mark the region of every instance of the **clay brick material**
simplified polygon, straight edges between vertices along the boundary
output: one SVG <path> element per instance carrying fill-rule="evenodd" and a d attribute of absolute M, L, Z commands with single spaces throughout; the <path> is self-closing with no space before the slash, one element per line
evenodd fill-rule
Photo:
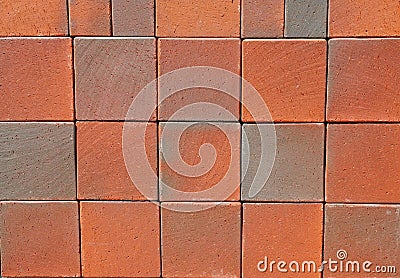
<path fill-rule="evenodd" d="M 77 122 L 77 129 L 78 181 L 78 199 L 132 200 L 144 200 L 145 198 L 137 188 L 128 173 L 123 154 L 123 148 L 122 141 L 124 122 Z M 146 148 L 149 162 L 145 161 L 136 160 L 136 170 L 142 173 L 143 178 L 140 182 L 146 186 L 151 196 L 146 196 L 154 200 L 157 199 L 157 128 L 156 124 L 137 123 L 125 123 L 130 128 L 132 140 L 141 133 L 146 132 Z M 148 162 L 154 170 L 154 173 L 147 173 L 143 165 Z M 142 142 L 136 142 L 137 148 L 140 148 Z"/>
<path fill-rule="evenodd" d="M 69 14 L 70 32 L 71 36 L 111 36 L 111 15 L 110 0 L 69 0 Z"/>
<path fill-rule="evenodd" d="M 400 178 L 400 160 L 398 159 L 400 155 L 400 124 L 349 124 L 347 125 L 329 125 L 327 136 L 327 162 L 326 195 L 327 201 L 332 202 L 383 203 L 400 203 L 400 189 L 398 185 Z"/>
<path fill-rule="evenodd" d="M 183 206 L 189 206 L 193 209 L 201 209 L 207 207 L 209 203 L 164 203 L 162 210 L 162 255 L 163 277 L 240 277 L 240 203 L 223 203 L 207 210 L 191 213 L 176 211 L 182 209 Z"/>
<path fill-rule="evenodd" d="M 0 82 L 0 100 L 2 104 L 2 109 L 0 109 L 0 120 L 5 121 L 11 120 L 15 121 L 34 120 L 73 120 L 73 97 L 71 40 L 67 38 L 4 38 L 0 40 Z"/>
<path fill-rule="evenodd" d="M 158 47 L 158 72 L 160 76 L 172 71 L 182 68 L 198 66 L 205 66 L 221 68 L 234 74 L 240 75 L 240 39 L 160 39 Z M 239 119 L 239 95 L 240 83 L 230 91 L 225 93 L 216 90 L 207 88 L 192 88 L 183 90 L 175 93 L 166 98 L 169 91 L 161 82 L 159 82 L 159 120 L 169 120 L 173 115 L 175 120 L 228 120 L 234 118 Z M 200 102 L 213 103 L 233 114 L 230 118 L 218 110 L 214 110 L 204 104 L 199 104 Z M 201 111 L 189 106 L 197 103 Z M 189 78 L 182 74 L 182 78 Z M 200 74 L 194 71 L 193 75 Z M 179 110 L 179 114 L 173 114 Z M 207 85 L 212 86 L 211 82 Z M 160 100 L 165 98 L 162 103 Z"/>
<path fill-rule="evenodd" d="M 73 124 L 63 123 L 0 123 L 0 143 L 1 147 L 0 166 L 1 170 L 0 177 L 0 200 L 71 200 L 76 198 L 75 166 L 74 143 L 74 128 Z"/>
<path fill-rule="evenodd" d="M 286 0 L 285 5 L 285 37 L 325 37 L 327 28 L 327 12 L 328 0 Z"/>
<path fill-rule="evenodd" d="M 78 120 L 124 120 L 128 111 L 128 109 L 134 99 L 145 86 L 156 78 L 155 39 L 135 38 L 79 38 L 75 40 L 75 53 L 76 107 Z M 156 107 L 156 91 L 145 100 Z M 129 119 L 132 120 L 150 120 L 144 114 L 143 118 Z M 151 120 L 155 120 L 155 116 Z"/>
<path fill-rule="evenodd" d="M 360 122 L 369 121 L 400 121 L 400 97 L 398 85 L 400 82 L 400 72 L 398 71 L 400 60 L 399 52 L 400 44 L 400 39 L 334 39 L 329 42 L 329 59 L 328 92 L 327 117 L 329 121 L 356 121 Z"/>
<path fill-rule="evenodd" d="M 267 125 L 243 125 L 243 136 L 247 136 L 250 149 L 249 165 L 246 174 L 244 166 L 245 156 L 242 160 L 242 175 L 245 175 L 242 184 L 242 199 L 246 200 L 269 201 L 323 201 L 323 197 L 324 137 L 324 124 L 279 124 L 275 125 L 277 149 L 272 171 L 263 188 L 254 198 L 250 198 L 249 194 L 249 190 L 254 181 L 254 176 L 260 166 L 262 172 L 265 168 L 260 164 L 261 146 L 258 142 L 259 132 L 263 133 L 267 136 L 270 130 Z"/>
<path fill-rule="evenodd" d="M 240 37 L 240 0 L 221 0 L 217 1 L 211 0 L 203 0 L 199 1 L 193 0 L 186 1 L 176 0 L 156 0 L 156 25 L 157 23 L 156 33 L 158 37 Z"/>
<path fill-rule="evenodd" d="M 113 35 L 118 36 L 154 36 L 154 0 L 143 0 L 139 1 L 135 0 L 112 0 L 112 17 Z"/>
<path fill-rule="evenodd" d="M 242 0 L 242 4 L 241 25 L 242 29 L 241 32 L 241 36 L 245 38 L 257 37 L 261 38 L 276 37 L 283 37 L 284 21 L 284 0 Z"/>
<path fill-rule="evenodd" d="M 322 233 L 323 211 L 322 204 L 252 204 L 247 203 L 243 205 L 243 261 L 243 277 L 320 277 L 320 273 L 316 272 L 301 272 L 301 266 L 303 261 L 313 261 L 317 264 L 322 261 Z M 300 265 L 300 271 L 295 272 L 289 271 L 289 263 L 296 260 Z M 289 272 L 281 272 L 277 270 L 277 262 L 283 261 L 288 262 L 284 267 Z M 260 261 L 264 261 L 264 263 L 260 263 L 260 269 L 265 268 L 265 262 L 267 260 L 267 269 L 263 272 L 259 271 L 257 267 Z M 270 265 L 272 261 L 276 262 L 271 270 Z M 296 265 L 291 267 L 296 270 Z"/>
<path fill-rule="evenodd" d="M 398 236 L 400 220 L 400 206 L 388 205 L 337 205 L 327 204 L 325 212 L 325 229 L 324 260 L 333 259 L 331 260 L 341 262 L 333 266 L 334 271 L 325 270 L 329 277 L 396 277 L 397 274 L 388 272 L 388 266 L 395 266 L 398 273 L 398 264 L 400 260 L 398 249 L 398 244 L 399 240 Z M 357 272 L 357 266 L 354 272 L 346 271 L 346 269 L 352 270 L 352 266 L 348 263 L 356 260 L 359 264 L 360 272 Z M 339 260 L 337 254 L 339 250 L 346 251 L 347 255 L 346 259 Z M 370 260 L 371 264 L 369 267 L 370 273 L 363 271 L 363 263 Z M 381 267 L 386 267 L 387 273 L 376 273 L 385 269 Z M 343 265 L 343 272 L 340 271 L 340 265 Z"/>
<path fill-rule="evenodd" d="M 244 40 L 243 45 L 243 78 L 252 84 L 265 101 L 271 114 L 273 121 L 280 122 L 324 122 L 326 58 L 326 42 L 323 40 L 287 40 Z M 269 121 L 269 119 L 263 117 L 263 111 L 251 111 L 252 115 L 243 107 L 242 119 L 246 122 L 253 121 Z M 250 94 L 247 90 L 243 90 L 243 97 L 244 103 L 251 99 Z"/>
<path fill-rule="evenodd" d="M 232 123 L 161 123 L 159 131 L 160 149 L 159 159 L 160 161 L 160 192 L 162 201 L 213 200 L 211 201 L 240 200 L 240 125 Z M 182 163 L 187 163 L 192 170 L 189 172 L 179 167 L 176 159 L 170 157 L 170 153 L 175 151 L 175 141 L 178 144 L 180 157 L 176 158 Z M 211 190 L 194 196 L 188 196 L 190 192 L 196 193 L 210 189 Z M 206 147 L 205 144 L 211 144 L 215 152 Z M 178 193 L 172 190 L 178 190 Z"/>
<path fill-rule="evenodd" d="M 364 36 L 372 37 L 387 36 L 400 36 L 400 3 L 396 0 L 383 0 L 379 1 L 361 0 L 356 1 L 346 0 L 329 0 L 329 37 L 341 37 Z"/>
<path fill-rule="evenodd" d="M 68 34 L 67 2 L 58 0 L 44 1 L 18 0 L 14 1 L 0 0 L 0 36 L 63 36 Z"/>
<path fill-rule="evenodd" d="M 80 207 L 81 217 L 82 243 L 82 274 L 86 277 L 160 277 L 160 253 L 159 244 L 160 240 L 159 221 L 159 209 L 157 205 L 149 202 L 82 202 Z"/>
<path fill-rule="evenodd" d="M 2 241 L 1 252 L 1 276 L 6 277 L 80 277 L 79 231 L 78 221 L 78 208 L 77 203 L 71 202 L 2 202 L 0 206 L 1 214 L 1 219 L 0 232 Z"/>

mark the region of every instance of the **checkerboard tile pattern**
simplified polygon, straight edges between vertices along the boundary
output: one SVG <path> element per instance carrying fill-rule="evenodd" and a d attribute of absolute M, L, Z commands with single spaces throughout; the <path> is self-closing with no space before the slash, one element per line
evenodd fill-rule
<path fill-rule="evenodd" d="M 0 0 L 0 277 L 400 277 L 400 2 L 396 0 L 217 0 L 48 0 Z M 267 174 L 255 195 L 253 184 L 259 172 Z M 266 148 L 273 161 L 261 160 Z M 268 111 L 258 107 L 264 101 Z M 222 88 L 229 89 L 231 94 L 224 94 Z M 353 263 L 360 261 L 359 272 Z"/>

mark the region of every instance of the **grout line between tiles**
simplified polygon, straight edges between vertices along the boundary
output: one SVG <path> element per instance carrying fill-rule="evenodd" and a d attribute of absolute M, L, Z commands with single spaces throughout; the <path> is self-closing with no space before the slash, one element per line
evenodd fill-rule
<path fill-rule="evenodd" d="M 181 37 L 162 37 L 154 35 L 155 36 L 121 36 L 99 35 L 72 35 L 68 35 L 40 36 L 27 36 L 22 35 L 18 36 L 8 36 L 0 35 L 0 39 L 46 39 L 73 38 L 77 37 L 82 38 L 89 38 L 93 39 L 98 38 L 106 39 L 125 38 L 129 39 L 146 38 L 169 39 L 176 39 L 189 40 L 193 39 L 202 40 L 217 40 L 221 39 L 244 40 L 315 40 L 332 39 L 355 40 L 371 40 L 394 39 L 400 39 L 400 36 L 340 36 L 332 37 L 328 36 L 324 37 L 320 36 L 312 37 L 248 37 L 243 38 L 239 37 Z"/>
<path fill-rule="evenodd" d="M 162 214 L 161 191 L 160 174 L 161 170 L 160 161 L 160 126 L 159 121 L 156 121 L 157 125 L 156 135 L 157 145 L 157 199 L 159 203 L 158 210 L 159 208 L 159 253 L 160 273 L 160 277 L 163 277 L 163 263 L 162 256 L 163 252 L 162 245 Z M 155 55 L 156 59 L 155 64 L 155 77 L 158 81 L 159 69 L 158 67 L 159 63 L 159 39 L 155 38 Z M 159 102 L 159 85 L 157 80 L 156 85 L 156 110 L 155 108 L 156 117 L 158 120 L 159 110 L 158 104 Z M 156 21 L 155 23 L 156 15 L 156 0 L 154 2 L 154 36 L 156 33 Z"/>
<path fill-rule="evenodd" d="M 325 235 L 326 227 L 325 223 L 326 211 L 326 177 L 327 169 L 326 165 L 327 161 L 327 149 L 328 127 L 328 121 L 327 123 L 328 115 L 328 94 L 329 62 L 329 5 L 329 1 L 327 0 L 326 13 L 325 27 L 326 45 L 325 78 L 325 111 L 324 115 L 325 119 L 324 128 L 324 157 L 323 162 L 324 160 L 323 167 L 323 194 L 324 202 L 322 206 L 322 245 L 321 251 L 322 253 L 321 256 L 323 262 L 325 259 Z M 324 269 L 322 269 L 321 278 L 323 278 L 325 275 Z"/>
<path fill-rule="evenodd" d="M 75 76 L 75 49 L 74 45 L 75 41 L 72 38 L 71 42 L 72 52 L 71 58 L 73 60 L 71 61 L 72 69 L 72 75 L 73 105 L 74 109 L 73 113 L 74 125 L 74 144 L 75 166 L 75 184 L 76 198 L 78 213 L 78 221 L 79 243 L 79 250 L 80 270 L 80 275 L 82 278 L 82 244 L 81 227 L 80 206 L 80 202 L 78 196 L 78 164 L 77 141 L 77 127 L 76 122 L 77 124 L 76 117 L 76 90 L 75 83 L 76 85 Z"/>
<path fill-rule="evenodd" d="M 67 21 L 67 37 L 71 37 L 70 30 L 70 25 L 71 19 L 70 21 L 70 16 L 69 1 L 71 0 L 64 0 L 66 1 L 66 5 Z"/>
<path fill-rule="evenodd" d="M 252 204 L 256 203 L 265 204 L 323 204 L 327 205 L 360 206 L 400 206 L 400 203 L 377 202 L 373 203 L 363 202 L 340 202 L 308 201 L 295 201 L 297 200 L 289 201 L 272 201 L 256 200 L 252 201 L 246 200 L 245 201 L 233 200 L 222 201 L 218 200 L 198 200 L 194 201 L 188 200 L 169 200 L 160 202 L 157 200 L 116 200 L 94 199 L 65 200 L 27 200 L 19 199 L 17 200 L 1 200 L 0 203 L 44 203 L 48 202 L 55 203 L 73 203 L 92 202 L 115 203 L 155 203 L 159 204 L 170 203 L 216 203 L 220 204 L 231 203 Z"/>
<path fill-rule="evenodd" d="M 110 14 L 109 18 L 110 26 L 110 37 L 113 37 L 114 33 L 113 20 L 113 0 L 109 0 L 109 10 Z"/>
<path fill-rule="evenodd" d="M 286 29 L 287 23 L 286 25 L 287 16 L 286 11 L 287 11 L 286 7 L 287 3 L 287 0 L 284 0 L 283 9 L 283 26 L 282 39 L 288 38 L 286 36 Z"/>

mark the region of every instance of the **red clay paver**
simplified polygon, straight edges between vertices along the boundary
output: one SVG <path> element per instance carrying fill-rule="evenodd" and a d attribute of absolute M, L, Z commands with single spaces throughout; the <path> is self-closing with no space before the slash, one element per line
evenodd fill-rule
<path fill-rule="evenodd" d="M 158 206 L 150 202 L 82 202 L 80 208 L 81 221 L 82 255 L 82 273 L 84 277 L 159 277 L 160 273 L 160 251 L 159 210 Z"/>
<path fill-rule="evenodd" d="M 211 0 L 201 0 L 203 1 L 191 0 L 184 1 L 178 0 L 156 0 L 156 25 L 157 23 L 156 34 L 159 37 L 240 37 L 240 0 L 221 0 L 217 1 Z"/>
<path fill-rule="evenodd" d="M 158 42 L 158 75 L 161 76 L 170 72 L 183 68 L 200 66 L 207 67 L 216 67 L 240 76 L 240 39 L 160 39 Z M 229 91 L 224 93 L 214 89 L 206 88 L 189 88 L 181 91 L 175 92 L 167 98 L 170 92 L 160 80 L 159 85 L 159 120 L 167 120 L 174 116 L 174 120 L 226 120 L 239 119 L 239 90 L 240 88 L 239 79 L 238 82 L 233 82 L 233 86 L 238 83 L 236 87 Z M 200 111 L 195 109 L 191 104 L 202 103 L 214 103 L 220 107 L 220 109 L 225 109 L 231 113 L 229 117 L 217 110 L 214 110 L 204 104 L 200 104 Z M 199 72 L 194 69 L 191 76 L 201 76 Z M 209 81 L 208 86 L 219 86 Z M 179 79 L 188 77 L 181 73 Z M 179 110 L 179 114 L 174 115 L 173 114 Z M 221 80 L 224 78 L 221 73 Z M 188 80 L 188 87 L 191 83 Z"/>
<path fill-rule="evenodd" d="M 160 172 L 160 197 L 162 201 L 191 201 L 202 200 L 221 201 L 228 200 L 232 201 L 240 199 L 240 125 L 232 123 L 194 123 L 162 123 L 159 130 L 160 150 L 159 156 Z M 178 165 L 176 158 L 171 157 L 170 152 L 175 150 L 175 141 L 179 146 L 179 160 L 181 164 L 186 163 L 191 168 L 190 172 Z M 211 146 L 208 149 L 204 144 L 209 144 L 215 149 L 215 153 L 211 150 Z M 200 190 L 205 192 L 197 194 Z M 169 134 L 173 134 L 172 138 Z M 195 195 L 188 195 L 191 193 Z"/>
<path fill-rule="evenodd" d="M 366 36 L 370 37 L 393 36 L 400 36 L 400 2 L 396 0 L 382 0 L 378 1 L 364 0 L 359 0 L 355 1 L 349 0 L 329 0 L 329 37 L 343 37 Z"/>
<path fill-rule="evenodd" d="M 325 229 L 324 260 L 328 261 L 330 259 L 339 263 L 333 264 L 330 272 L 328 264 L 323 277 L 398 277 L 398 265 L 400 260 L 399 247 L 400 205 L 339 205 L 327 204 L 325 212 Z M 396 273 L 393 272 L 393 268 L 388 267 L 396 267 Z M 364 265 L 368 260 L 371 264 Z M 341 259 L 338 258 L 338 251 L 340 256 Z M 355 271 L 352 271 L 354 266 Z"/>
<path fill-rule="evenodd" d="M 54 0 L 48 1 L 26 0 L 17 0 L 13 1 L 5 0 L 0 0 L 0 36 L 64 36 L 68 34 L 67 1 L 60 1 Z"/>
<path fill-rule="evenodd" d="M 327 117 L 329 121 L 353 121 L 357 122 L 374 121 L 400 121 L 400 91 L 398 85 L 400 82 L 400 74 L 399 70 L 400 58 L 399 53 L 400 43 L 400 39 L 336 39 L 329 42 L 329 63 Z"/>
<path fill-rule="evenodd" d="M 400 187 L 398 186 L 400 179 L 400 124 L 351 124 L 341 125 L 335 124 L 328 126 L 327 138 L 326 191 L 326 201 L 331 202 L 381 203 L 400 203 Z"/>
<path fill-rule="evenodd" d="M 206 208 L 210 203 L 163 203 L 161 224 L 162 230 L 162 255 L 163 277 L 240 277 L 240 211 L 241 207 L 240 203 L 226 203 L 218 204 L 216 202 L 214 207 L 207 210 L 191 213 L 172 210 L 181 210 L 185 206 L 194 209 L 199 209 Z"/>
<path fill-rule="evenodd" d="M 324 118 L 326 71 L 326 50 L 327 48 L 325 40 L 245 40 L 243 43 L 242 57 L 243 61 L 243 78 L 252 84 L 267 105 L 272 117 L 272 120 L 278 122 L 323 122 Z M 263 111 L 249 111 L 243 107 L 242 119 L 246 122 L 257 121 L 270 121 L 270 119 L 263 117 Z M 250 92 L 245 89 L 243 91 L 243 101 L 246 103 L 252 100 Z"/>
<path fill-rule="evenodd" d="M 111 36 L 111 15 L 110 0 L 69 0 L 69 13 L 70 35 L 73 36 Z"/>
<path fill-rule="evenodd" d="M 0 41 L 0 84 L 0 100 L 2 104 L 2 109 L 0 109 L 0 120 L 5 121 L 46 120 L 55 120 L 64 121 L 73 120 L 74 116 L 72 58 L 71 39 L 67 38 L 2 38 Z"/>
<path fill-rule="evenodd" d="M 284 0 L 242 0 L 241 29 L 241 36 L 244 38 L 260 38 L 283 37 L 284 27 L 284 13 L 285 7 Z"/>
<path fill-rule="evenodd" d="M 243 277 L 320 277 L 320 273 L 316 272 L 301 272 L 303 261 L 312 261 L 316 263 L 316 269 L 317 271 L 322 260 L 323 209 L 322 204 L 286 204 L 280 203 L 272 204 L 248 203 L 243 205 L 243 241 L 242 245 L 243 267 Z M 277 269 L 277 265 L 279 261 L 283 261 L 288 264 L 280 266 L 288 272 L 282 272 Z M 289 268 L 292 261 L 298 262 L 300 271 L 297 271 L 295 264 Z M 276 263 L 271 267 L 272 260 Z M 267 267 L 264 265 L 267 260 Z"/>
<path fill-rule="evenodd" d="M 2 225 L 0 225 L 1 245 L 1 277 L 79 277 L 80 275 L 79 226 L 78 211 L 78 206 L 76 202 L 2 202 L 0 206 L 0 217 Z"/>
<path fill-rule="evenodd" d="M 137 172 L 140 172 L 143 177 L 140 181 L 133 181 L 129 175 L 124 159 L 122 139 L 123 134 L 124 122 L 78 122 L 77 127 L 78 195 L 78 199 L 120 200 L 144 200 L 146 199 L 138 189 L 134 183 L 140 182 L 140 186 L 144 186 L 148 189 L 143 193 L 153 200 L 157 199 L 157 128 L 156 124 L 136 123 L 124 123 L 129 127 L 130 133 L 130 140 L 140 136 L 140 134 L 146 132 L 146 141 L 147 161 L 136 160 L 133 166 Z M 148 173 L 143 165 L 148 162 L 155 173 Z M 136 144 L 139 152 L 141 144 Z M 131 154 L 135 157 L 135 152 Z"/>

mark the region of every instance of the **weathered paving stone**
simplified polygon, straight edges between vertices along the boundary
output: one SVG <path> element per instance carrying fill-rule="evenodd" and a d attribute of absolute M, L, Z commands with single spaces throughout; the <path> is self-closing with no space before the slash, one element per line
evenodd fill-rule
<path fill-rule="evenodd" d="M 327 17 L 327 12 L 328 0 L 285 0 L 285 37 L 326 37 Z"/>
<path fill-rule="evenodd" d="M 76 198 L 75 158 L 74 149 L 74 125 L 71 123 L 0 123 L 0 164 L 2 170 L 0 174 L 0 200 L 67 200 Z"/>
<path fill-rule="evenodd" d="M 333 269 L 336 265 L 336 271 L 329 271 L 327 268 L 324 276 L 333 277 L 397 277 L 400 259 L 399 244 L 400 210 L 400 205 L 357 205 L 327 204 L 325 208 L 325 215 L 324 260 L 330 260 L 342 262 L 344 271 L 340 271 L 340 263 L 333 265 Z M 349 262 L 358 262 L 360 272 L 357 271 L 357 266 L 355 266 L 356 272 L 346 271 L 346 269 L 353 269 Z M 366 260 L 372 263 L 368 266 L 370 273 L 363 270 L 363 264 Z M 338 259 L 338 250 L 341 254 L 343 259 Z M 393 272 L 393 268 L 388 268 L 395 265 L 396 273 Z M 381 274 L 376 272 L 381 270 Z"/>
<path fill-rule="evenodd" d="M 135 98 L 144 87 L 156 78 L 156 47 L 154 38 L 77 38 L 75 41 L 75 60 L 76 114 L 78 120 L 124 120 L 131 104 Z M 152 105 L 156 106 L 157 96 L 155 89 L 144 101 L 143 105 Z M 130 118 L 130 120 L 150 120 L 147 115 L 138 115 L 143 118 Z M 152 121 L 156 119 L 154 114 Z"/>
<path fill-rule="evenodd" d="M 259 124 L 257 125 L 247 124 L 243 126 L 243 136 L 246 136 L 249 143 L 249 162 L 246 174 L 244 163 L 246 155 L 242 158 L 242 174 L 244 177 L 242 184 L 242 200 L 267 201 L 322 201 L 323 197 L 324 137 L 324 124 L 275 124 L 276 138 L 276 154 L 272 170 L 261 191 L 255 196 L 250 196 L 250 189 L 254 182 L 259 182 L 259 179 L 254 180 L 257 171 L 264 171 L 266 166 L 259 165 L 261 151 L 260 132 L 267 136 L 272 130 L 267 125 Z M 269 152 L 264 155 L 274 155 Z M 246 140 L 242 139 L 243 145 Z"/>
<path fill-rule="evenodd" d="M 262 38 L 283 37 L 284 21 L 284 0 L 242 0 L 241 6 L 242 6 L 241 36 L 245 38 Z"/>
<path fill-rule="evenodd" d="M 113 35 L 116 36 L 154 36 L 154 0 L 112 0 L 112 7 L 113 11 L 112 15 Z"/>

